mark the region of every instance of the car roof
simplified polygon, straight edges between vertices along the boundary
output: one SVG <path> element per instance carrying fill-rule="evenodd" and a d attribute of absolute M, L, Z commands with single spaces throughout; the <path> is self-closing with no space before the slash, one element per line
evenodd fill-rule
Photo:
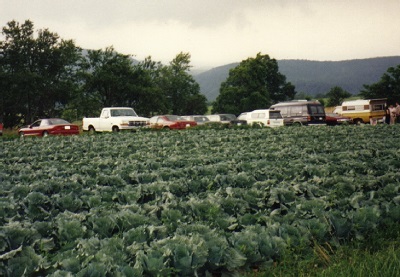
<path fill-rule="evenodd" d="M 313 101 L 315 100 L 310 101 L 306 100 L 294 100 L 292 101 L 280 102 L 271 106 L 272 107 L 286 106 L 293 105 L 301 105 L 310 104 L 314 104 L 323 105 L 317 100 Z"/>
<path fill-rule="evenodd" d="M 57 119 L 65 120 L 61 118 L 40 118 L 34 121 L 41 120 L 59 120 Z"/>
<path fill-rule="evenodd" d="M 280 112 L 276 110 L 266 109 L 256 109 L 258 110 L 254 110 L 251 112 L 249 113 L 256 112 L 269 112 L 267 111 L 276 112 Z"/>
<path fill-rule="evenodd" d="M 381 99 L 361 99 L 345 101 L 342 104 L 342 106 L 353 105 L 366 105 L 372 103 L 382 103 L 387 101 L 386 97 Z"/>

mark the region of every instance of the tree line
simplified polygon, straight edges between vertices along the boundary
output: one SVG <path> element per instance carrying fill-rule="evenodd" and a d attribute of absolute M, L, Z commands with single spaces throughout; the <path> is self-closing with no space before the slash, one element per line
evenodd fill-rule
<path fill-rule="evenodd" d="M 29 19 L 21 24 L 15 21 L 8 22 L 2 30 L 4 40 L 0 41 L 0 114 L 6 128 L 28 123 L 40 117 L 62 117 L 71 121 L 80 119 L 85 116 L 98 116 L 102 106 L 125 106 L 134 107 L 138 114 L 145 116 L 168 113 L 177 114 L 204 114 L 208 109 L 206 97 L 200 93 L 200 87 L 189 73 L 191 57 L 189 53 L 179 53 L 167 66 L 152 60 L 150 56 L 143 61 L 135 63 L 130 55 L 124 55 L 116 52 L 113 47 L 108 47 L 104 50 L 90 50 L 86 51 L 75 45 L 74 41 L 61 39 L 57 34 L 46 29 L 40 30 L 35 35 L 34 24 Z"/>
<path fill-rule="evenodd" d="M 20 126 L 41 117 L 61 117 L 71 121 L 79 120 L 85 116 L 97 116 L 103 106 L 132 106 L 141 116 L 151 116 L 157 114 L 175 114 L 179 115 L 204 114 L 208 109 L 207 98 L 201 94 L 199 85 L 190 74 L 190 54 L 181 52 L 167 65 L 152 60 L 150 55 L 142 61 L 134 63 L 131 56 L 118 53 L 113 47 L 97 50 L 84 50 L 75 44 L 73 40 L 61 39 L 58 34 L 45 29 L 35 32 L 33 22 L 27 20 L 21 24 L 15 21 L 10 21 L 2 29 L 4 40 L 0 41 L 0 118 L 6 127 Z M 266 108 L 278 102 L 294 99 L 296 95 L 295 88 L 279 70 L 277 61 L 259 52 L 255 57 L 244 60 L 236 67 L 230 70 L 227 80 L 221 84 L 219 96 L 212 105 L 212 113 L 231 113 L 237 115 L 242 112 L 262 108 Z M 390 104 L 400 100 L 400 65 L 389 69 L 376 84 L 366 85 L 359 95 L 364 98 L 387 98 Z M 328 107 L 338 105 L 351 94 L 339 87 L 334 87 L 326 94 Z"/>

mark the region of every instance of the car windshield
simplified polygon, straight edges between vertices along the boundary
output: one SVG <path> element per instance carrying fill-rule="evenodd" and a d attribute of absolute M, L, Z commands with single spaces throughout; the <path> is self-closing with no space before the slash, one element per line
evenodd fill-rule
<path fill-rule="evenodd" d="M 236 118 L 242 120 L 246 118 L 247 114 L 247 112 L 243 113 L 242 113 Z"/>
<path fill-rule="evenodd" d="M 44 124 L 47 125 L 55 125 L 70 124 L 69 122 L 63 119 L 48 119 L 48 124 Z"/>
<path fill-rule="evenodd" d="M 232 114 L 221 114 L 220 117 L 221 121 L 229 121 L 236 120 L 236 116 Z"/>
<path fill-rule="evenodd" d="M 183 117 L 175 115 L 166 115 L 165 117 L 170 121 L 186 120 L 183 118 Z"/>
<path fill-rule="evenodd" d="M 316 114 L 322 114 L 326 113 L 324 111 L 324 107 L 321 105 L 309 105 L 309 111 L 311 115 Z"/>
<path fill-rule="evenodd" d="M 207 122 L 210 120 L 205 116 L 195 116 L 194 119 L 196 122 Z"/>
<path fill-rule="evenodd" d="M 112 117 L 127 116 L 137 116 L 137 115 L 133 109 L 112 109 L 111 111 L 111 115 Z"/>

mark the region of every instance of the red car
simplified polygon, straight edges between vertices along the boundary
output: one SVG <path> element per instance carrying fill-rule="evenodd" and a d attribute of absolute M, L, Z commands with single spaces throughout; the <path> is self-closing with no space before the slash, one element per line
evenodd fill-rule
<path fill-rule="evenodd" d="M 26 136 L 42 136 L 44 137 L 50 135 L 79 135 L 79 126 L 72 124 L 65 120 L 57 118 L 50 118 L 48 119 L 41 119 L 36 121 L 30 125 L 26 127 L 19 129 L 19 134 L 21 137 Z"/>
<path fill-rule="evenodd" d="M 338 114 L 334 113 L 326 113 L 326 124 L 332 126 L 346 124 L 351 124 L 353 123 L 353 119 L 349 117 L 342 116 Z"/>
<path fill-rule="evenodd" d="M 154 116 L 149 120 L 150 128 L 161 129 L 185 129 L 189 127 L 193 127 L 198 125 L 195 121 L 187 120 L 186 120 L 180 116 L 174 115 L 160 115 L 158 116 Z"/>
<path fill-rule="evenodd" d="M 3 133 L 3 123 L 0 123 L 0 137 Z"/>

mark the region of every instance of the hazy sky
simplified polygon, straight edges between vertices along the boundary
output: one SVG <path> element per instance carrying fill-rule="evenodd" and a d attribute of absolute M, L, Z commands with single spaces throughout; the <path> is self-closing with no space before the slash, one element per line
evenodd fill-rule
<path fill-rule="evenodd" d="M 276 59 L 341 60 L 400 55 L 400 0 L 244 0 L 58 0 L 0 0 L 0 26 L 4 27 L 10 20 L 15 20 L 22 24 L 27 18 L 33 22 L 36 30 L 47 28 L 64 39 L 73 39 L 77 46 L 87 49 L 103 49 L 112 45 L 118 52 L 132 55 L 137 59 L 141 60 L 150 55 L 153 60 L 167 64 L 180 52 L 189 52 L 191 56 L 191 64 L 195 67 L 213 67 L 235 62 L 239 62 L 260 52 Z"/>

